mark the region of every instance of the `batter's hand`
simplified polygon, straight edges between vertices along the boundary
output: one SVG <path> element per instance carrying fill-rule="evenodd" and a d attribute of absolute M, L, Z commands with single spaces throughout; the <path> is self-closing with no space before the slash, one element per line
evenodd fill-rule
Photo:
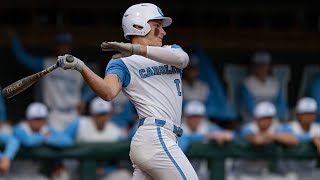
<path fill-rule="evenodd" d="M 135 44 L 119 42 L 103 42 L 101 45 L 102 51 L 118 51 L 119 53 L 112 56 L 113 59 L 124 57 L 126 57 L 130 56 L 134 54 L 137 55 L 141 55 L 140 45 L 139 44 Z"/>
<path fill-rule="evenodd" d="M 57 62 L 57 66 L 58 66 L 64 69 L 65 70 L 70 69 L 74 69 L 80 72 L 81 72 L 84 66 L 84 62 L 77 58 L 71 55 L 67 54 L 63 56 L 58 56 Z"/>

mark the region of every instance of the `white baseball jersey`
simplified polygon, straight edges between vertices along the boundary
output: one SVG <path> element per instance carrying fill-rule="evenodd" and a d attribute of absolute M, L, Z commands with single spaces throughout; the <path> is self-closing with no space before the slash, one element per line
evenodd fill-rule
<path fill-rule="evenodd" d="M 172 121 L 176 124 L 180 126 L 182 109 L 182 97 L 181 84 L 182 70 L 170 65 L 163 64 L 142 56 L 133 55 L 131 56 L 119 59 L 112 59 L 109 63 L 106 70 L 106 75 L 111 74 L 117 74 L 121 80 L 124 94 L 132 101 L 136 108 L 139 118 L 152 117 L 159 119 Z M 171 46 L 164 46 L 164 48 L 181 48 L 175 44 Z"/>

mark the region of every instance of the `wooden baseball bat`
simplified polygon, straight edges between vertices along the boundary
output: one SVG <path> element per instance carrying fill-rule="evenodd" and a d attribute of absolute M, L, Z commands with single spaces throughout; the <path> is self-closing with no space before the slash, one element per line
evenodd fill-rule
<path fill-rule="evenodd" d="M 28 88 L 35 83 L 41 78 L 47 74 L 58 68 L 58 65 L 56 64 L 53 65 L 39 72 L 24 78 L 17 81 L 4 88 L 2 91 L 2 95 L 7 99 L 9 99 L 20 93 Z M 68 55 L 66 58 L 66 60 L 70 63 L 74 61 L 74 59 L 72 55 Z"/>

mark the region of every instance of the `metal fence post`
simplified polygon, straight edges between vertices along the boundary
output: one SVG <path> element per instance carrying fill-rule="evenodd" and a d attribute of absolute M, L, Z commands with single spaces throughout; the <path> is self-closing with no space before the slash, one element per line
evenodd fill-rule
<path fill-rule="evenodd" d="M 94 180 L 98 179 L 96 177 L 96 161 L 93 159 L 83 159 L 82 161 L 81 159 L 80 170 L 80 175 L 81 175 L 80 179 L 83 180 Z"/>
<path fill-rule="evenodd" d="M 225 159 L 223 158 L 212 158 L 214 159 L 210 159 L 209 163 L 210 173 L 210 179 L 213 180 L 225 180 Z"/>

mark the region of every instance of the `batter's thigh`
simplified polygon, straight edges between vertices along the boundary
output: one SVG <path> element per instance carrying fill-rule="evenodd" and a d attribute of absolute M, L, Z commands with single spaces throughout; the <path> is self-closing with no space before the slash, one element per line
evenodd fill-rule
<path fill-rule="evenodd" d="M 171 135 L 172 133 L 162 128 L 157 127 L 157 134 L 158 138 L 155 142 L 159 143 L 158 150 L 149 160 L 143 163 L 139 164 L 139 168 L 146 172 L 156 180 L 166 180 L 170 179 L 185 180 L 198 180 L 197 174 L 189 161 L 181 149 L 174 140 L 174 139 Z"/>
<path fill-rule="evenodd" d="M 133 174 L 132 180 L 154 180 L 152 177 L 145 172 L 140 169 L 139 167 L 135 166 Z"/>
<path fill-rule="evenodd" d="M 178 179 L 189 180 L 198 180 L 197 174 L 189 161 L 178 145 L 174 145 L 174 146 L 169 147 L 161 153 L 155 154 L 157 155 L 153 158 L 152 165 L 153 163 L 152 168 L 148 172 L 152 177 L 158 180 Z"/>

